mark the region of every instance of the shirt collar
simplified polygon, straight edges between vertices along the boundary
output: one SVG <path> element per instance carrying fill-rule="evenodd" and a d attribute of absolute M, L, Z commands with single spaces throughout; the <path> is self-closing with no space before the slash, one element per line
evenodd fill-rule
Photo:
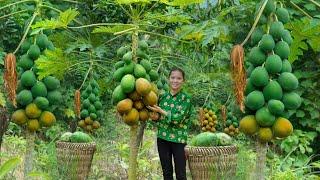
<path fill-rule="evenodd" d="M 179 89 L 181 90 L 174 95 L 172 95 L 170 90 L 168 91 L 170 92 L 168 92 L 171 97 L 175 97 L 182 93 L 182 89 Z"/>

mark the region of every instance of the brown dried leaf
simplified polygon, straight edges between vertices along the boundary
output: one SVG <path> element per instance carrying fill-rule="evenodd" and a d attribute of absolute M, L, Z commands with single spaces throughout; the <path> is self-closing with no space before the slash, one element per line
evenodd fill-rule
<path fill-rule="evenodd" d="M 80 118 L 81 103 L 80 94 L 80 90 L 76 90 L 75 93 L 74 97 L 75 111 L 78 118 Z"/>
<path fill-rule="evenodd" d="M 244 67 L 244 50 L 242 46 L 240 45 L 235 45 L 232 50 L 230 55 L 231 63 L 232 63 L 231 66 L 232 76 L 234 83 L 234 91 L 236 98 L 237 103 L 239 106 L 241 111 L 244 112 L 244 92 L 246 85 L 246 73 Z"/>
<path fill-rule="evenodd" d="M 8 94 L 9 99 L 13 104 L 16 108 L 16 95 L 17 81 L 16 62 L 16 58 L 14 54 L 12 53 L 10 53 L 5 56 L 5 62 L 4 67 L 5 65 L 4 80 L 5 88 Z"/>

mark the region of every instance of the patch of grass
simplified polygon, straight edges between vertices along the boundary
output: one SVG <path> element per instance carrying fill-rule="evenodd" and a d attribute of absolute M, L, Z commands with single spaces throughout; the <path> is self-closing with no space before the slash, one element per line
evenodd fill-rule
<path fill-rule="evenodd" d="M 254 170 L 255 166 L 256 155 L 254 151 L 246 145 L 243 144 L 238 142 L 237 144 L 238 148 L 237 160 L 237 164 L 236 179 L 246 180 L 251 178 Z"/>

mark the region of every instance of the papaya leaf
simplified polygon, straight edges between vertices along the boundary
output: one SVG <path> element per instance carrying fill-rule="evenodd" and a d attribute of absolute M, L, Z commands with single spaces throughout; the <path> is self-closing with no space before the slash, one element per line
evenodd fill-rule
<path fill-rule="evenodd" d="M 61 49 L 57 48 L 53 51 L 47 50 L 45 51 L 45 55 L 41 55 L 35 62 L 36 66 L 38 70 L 37 74 L 38 74 L 40 80 L 47 76 L 52 75 L 56 77 L 61 80 L 66 72 L 74 62 L 74 60 L 69 56 L 71 55 L 66 56 Z"/>
<path fill-rule="evenodd" d="M 71 118 L 75 118 L 75 114 L 73 110 L 69 108 L 68 108 L 64 110 L 64 113 L 66 117 Z"/>
<path fill-rule="evenodd" d="M 6 100 L 3 93 L 1 91 L 0 93 L 0 105 L 1 107 L 5 107 L 6 101 Z"/>
<path fill-rule="evenodd" d="M 119 4 L 123 4 L 128 5 L 135 3 L 150 3 L 153 1 L 149 0 L 117 0 L 115 1 Z"/>
<path fill-rule="evenodd" d="M 182 26 L 181 27 L 176 29 L 176 33 L 178 34 L 178 37 L 184 39 L 184 38 L 189 36 L 191 34 L 203 32 L 203 30 L 208 24 L 209 23 L 205 22 L 201 24 L 186 25 Z"/>
<path fill-rule="evenodd" d="M 52 20 L 47 19 L 43 21 L 40 21 L 33 25 L 32 26 L 33 29 L 39 28 L 42 29 L 52 29 L 63 28 L 67 28 L 68 24 L 75 19 L 76 16 L 79 15 L 79 12 L 73 9 L 69 9 L 65 11 L 60 13 L 59 17 L 56 19 L 50 19 Z"/>
<path fill-rule="evenodd" d="M 43 29 L 39 28 L 37 29 L 33 29 L 30 34 L 31 36 L 39 34 L 42 30 Z"/>
<path fill-rule="evenodd" d="M 182 26 L 176 30 L 176 32 L 180 38 L 185 39 L 193 39 L 198 41 L 202 40 L 201 41 L 202 46 L 206 46 L 213 43 L 217 41 L 225 42 L 229 41 L 231 37 L 230 34 L 229 27 L 228 25 L 218 21 L 214 20 L 210 20 L 197 24 L 195 24 Z"/>
<path fill-rule="evenodd" d="M 290 47 L 290 53 L 288 59 L 289 62 L 292 63 L 296 60 L 298 60 L 299 56 L 303 55 L 303 50 L 308 50 L 308 46 L 307 45 L 304 41 L 304 38 L 302 38 L 299 36 L 293 33 L 294 38 L 292 43 Z"/>
<path fill-rule="evenodd" d="M 308 4 L 304 5 L 305 8 L 310 11 L 315 11 L 316 10 L 316 6 L 313 4 Z"/>
<path fill-rule="evenodd" d="M 101 26 L 94 29 L 92 33 L 113 33 L 111 34 L 124 31 L 134 28 L 134 26 L 133 25 L 129 25 L 119 24 L 120 25 L 112 26 L 113 27 L 107 26 Z"/>
<path fill-rule="evenodd" d="M 190 24 L 191 17 L 186 15 L 178 14 L 170 14 L 154 13 L 149 13 L 145 15 L 146 20 L 147 19 L 156 19 L 163 22 L 168 23 L 178 23 L 176 22 L 186 23 Z"/>
<path fill-rule="evenodd" d="M 319 44 L 320 40 L 320 36 L 318 34 L 318 36 L 311 39 L 308 39 L 307 41 L 308 43 L 314 51 L 319 52 L 320 50 L 320 42 Z M 320 30 L 320 27 L 319 28 Z"/>
<path fill-rule="evenodd" d="M 288 59 L 291 63 L 298 59 L 303 53 L 304 51 L 309 49 L 310 46 L 312 50 L 316 52 L 320 51 L 320 21 L 318 20 L 313 20 L 305 18 L 301 20 L 297 20 L 285 26 L 293 32 L 291 34 L 293 38 L 293 41 L 290 47 L 290 54 Z"/>
<path fill-rule="evenodd" d="M 198 4 L 203 3 L 203 0 L 175 0 L 171 1 L 167 0 L 160 0 L 160 2 L 166 4 L 170 6 L 187 6 L 193 4 Z"/>
<path fill-rule="evenodd" d="M 206 46 L 208 44 L 212 44 L 217 41 L 226 42 L 230 41 L 230 37 L 231 38 L 229 29 L 228 25 L 227 25 L 223 23 L 219 22 L 218 24 L 210 23 L 210 24 L 206 29 L 204 32 L 205 36 L 203 36 L 208 38 L 209 39 L 205 39 L 205 40 L 202 44 L 202 46 Z M 210 40 L 209 38 L 210 36 L 211 38 Z"/>
<path fill-rule="evenodd" d="M 12 170 L 16 168 L 22 161 L 23 160 L 19 157 L 14 157 L 16 158 L 12 158 L 8 160 L 3 164 L 1 165 L 0 170 L 0 179 L 4 178 L 4 176 Z"/>
<path fill-rule="evenodd" d="M 35 23 L 35 24 L 31 26 L 34 29 L 38 28 L 41 29 L 54 29 L 58 28 L 63 27 L 63 24 L 57 20 L 50 19 L 52 20 L 45 19 L 44 21 L 40 21 Z"/>
<path fill-rule="evenodd" d="M 81 38 L 79 37 L 76 42 L 70 43 L 68 45 L 64 52 L 68 54 L 72 52 L 73 51 L 79 51 L 81 52 L 88 51 L 88 50 L 93 48 L 92 44 L 86 39 L 85 38 Z"/>
<path fill-rule="evenodd" d="M 58 17 L 59 21 L 60 21 L 64 24 L 67 25 L 72 21 L 74 20 L 76 16 L 80 14 L 79 12 L 73 9 L 69 9 L 65 11 L 60 13 L 59 18 Z"/>

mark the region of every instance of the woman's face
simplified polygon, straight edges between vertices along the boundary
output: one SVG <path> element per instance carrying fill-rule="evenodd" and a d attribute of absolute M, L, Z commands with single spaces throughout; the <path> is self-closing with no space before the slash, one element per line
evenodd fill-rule
<path fill-rule="evenodd" d="M 176 70 L 177 71 L 172 71 L 169 78 L 169 81 L 171 89 L 176 91 L 180 89 L 184 81 L 184 79 L 182 73 L 180 71 Z"/>

